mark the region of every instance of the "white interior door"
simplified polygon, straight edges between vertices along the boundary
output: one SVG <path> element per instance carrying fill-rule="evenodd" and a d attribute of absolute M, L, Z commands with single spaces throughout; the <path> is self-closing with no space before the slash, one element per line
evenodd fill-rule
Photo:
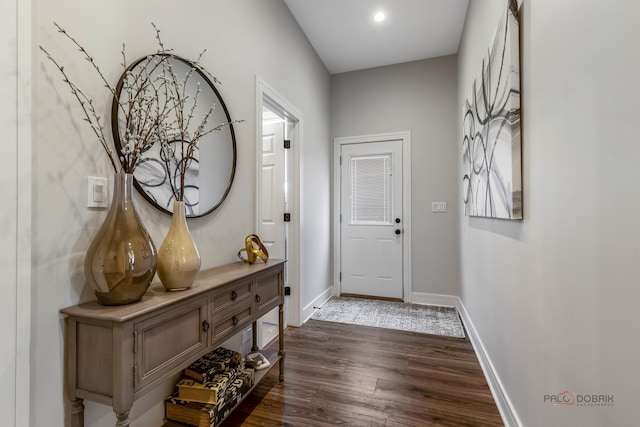
<path fill-rule="evenodd" d="M 275 239 L 263 233 L 263 219 L 267 216 L 262 214 L 264 198 L 269 197 L 263 190 L 263 171 L 262 164 L 265 160 L 263 156 L 263 126 L 283 120 L 284 138 L 291 141 L 290 149 L 285 149 L 281 142 L 275 141 L 274 150 L 284 150 L 283 156 L 277 156 L 284 159 L 284 182 L 274 178 L 275 184 L 280 183 L 279 190 L 274 186 L 274 190 L 284 192 L 286 210 L 291 214 L 291 221 L 284 225 L 284 220 L 280 223 L 284 229 L 285 253 L 285 287 L 289 289 L 289 294 L 285 294 L 284 305 L 285 324 L 299 326 L 313 312 L 312 308 L 302 308 L 303 288 L 300 283 L 301 268 L 300 251 L 300 214 L 301 210 L 300 183 L 300 149 L 303 144 L 303 114 L 258 76 L 256 76 L 256 166 L 256 201 L 255 230 L 263 240 L 274 240 L 273 245 L 276 245 Z M 269 214 L 275 225 L 278 219 L 284 219 L 276 212 Z M 269 248 L 270 256 L 275 257 L 282 253 L 277 250 Z M 270 200 L 277 200 L 274 195 Z"/>
<path fill-rule="evenodd" d="M 403 179 L 402 140 L 365 143 L 341 145 L 341 181 L 340 188 L 341 210 L 340 214 L 341 254 L 341 294 L 359 295 L 403 300 L 403 260 L 402 185 Z"/>
<path fill-rule="evenodd" d="M 284 259 L 288 258 L 287 249 L 287 224 L 284 220 L 284 215 L 287 210 L 287 199 L 286 188 L 287 184 L 286 151 L 284 147 L 285 133 L 285 120 L 267 108 L 263 109 L 262 135 L 262 165 L 260 190 L 259 228 L 257 232 L 269 253 L 269 257 L 275 259 Z M 278 335 L 278 310 L 277 308 L 264 315 L 258 322 L 257 337 L 261 349 Z M 285 284 L 287 278 L 285 265 Z"/>
<path fill-rule="evenodd" d="M 278 259 L 286 259 L 286 224 L 283 220 L 287 202 L 285 192 L 286 181 L 285 176 L 284 120 L 280 119 L 266 120 L 263 123 L 262 148 L 262 178 L 260 219 L 259 236 L 267 249 L 271 258 Z"/>

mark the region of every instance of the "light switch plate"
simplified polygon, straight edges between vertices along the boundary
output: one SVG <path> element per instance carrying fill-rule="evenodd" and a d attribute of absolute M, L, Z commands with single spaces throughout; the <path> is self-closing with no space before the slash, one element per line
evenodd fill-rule
<path fill-rule="evenodd" d="M 432 202 L 432 213 L 443 213 L 447 212 L 447 206 L 446 202 Z"/>
<path fill-rule="evenodd" d="M 87 205 L 88 208 L 107 208 L 108 204 L 108 183 L 107 178 L 102 177 L 98 177 L 88 176 L 88 182 Z"/>

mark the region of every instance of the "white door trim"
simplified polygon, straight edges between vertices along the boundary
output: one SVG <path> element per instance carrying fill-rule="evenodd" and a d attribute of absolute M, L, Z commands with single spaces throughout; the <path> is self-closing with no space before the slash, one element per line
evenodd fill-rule
<path fill-rule="evenodd" d="M 15 300 L 8 300 L 1 302 L 8 307 L 8 312 L 15 310 L 15 322 L 12 326 L 16 329 L 8 331 L 7 341 L 12 340 L 11 344 L 15 366 L 13 390 L 6 390 L 15 400 L 7 399 L 0 407 L 5 408 L 5 419 L 14 421 L 16 426 L 30 426 L 32 412 L 31 385 L 31 349 L 32 251 L 32 94 L 32 8 L 31 3 L 14 0 L 7 3 L 3 9 L 7 13 L 2 17 L 3 33 L 10 42 L 8 46 L 11 56 L 2 60 L 8 61 L 12 74 L 5 82 L 11 94 L 7 100 L 3 99 L 2 109 L 6 109 L 8 121 L 13 129 L 7 129 L 11 137 L 6 153 L 9 181 L 4 183 L 9 187 L 10 200 L 4 209 L 8 211 L 12 209 L 8 226 L 9 236 L 2 236 L 12 240 L 15 250 L 12 259 L 13 263 L 6 275 L 12 279 L 4 285 L 12 289 L 6 294 L 15 296 Z M 13 406 L 8 409 L 5 405 Z M 9 366 L 9 361 L 4 365 Z"/>
<path fill-rule="evenodd" d="M 403 149 L 403 229 L 403 298 L 405 302 L 411 302 L 412 297 L 411 290 L 411 133 L 407 131 L 388 133 L 334 138 L 333 181 L 333 220 L 334 262 L 333 261 L 334 295 L 340 295 L 341 291 L 340 273 L 341 257 L 340 213 L 341 209 L 340 192 L 341 176 L 340 172 L 341 168 L 340 161 L 341 146 L 347 144 L 374 142 L 393 140 L 401 140 Z"/>
<path fill-rule="evenodd" d="M 256 168 L 256 200 L 255 229 L 259 230 L 259 211 L 261 204 L 261 194 L 257 190 L 260 186 L 260 181 L 261 174 L 257 172 L 262 169 L 262 113 L 263 103 L 267 102 L 272 110 L 285 115 L 295 123 L 289 139 L 291 140 L 291 150 L 290 154 L 292 179 L 289 185 L 288 191 L 289 205 L 292 216 L 287 239 L 289 258 L 287 263 L 288 275 L 288 284 L 291 288 L 291 294 L 288 298 L 287 315 L 285 321 L 286 325 L 300 326 L 302 317 L 301 303 L 303 290 L 300 283 L 301 272 L 300 251 L 301 234 L 300 225 L 300 219 L 302 215 L 300 190 L 301 186 L 300 173 L 300 160 L 303 130 L 303 114 L 280 95 L 258 76 L 256 76 Z"/>

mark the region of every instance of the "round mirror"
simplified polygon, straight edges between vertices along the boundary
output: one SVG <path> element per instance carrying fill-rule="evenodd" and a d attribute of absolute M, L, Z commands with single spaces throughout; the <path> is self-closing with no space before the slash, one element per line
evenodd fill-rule
<path fill-rule="evenodd" d="M 183 106 L 184 111 L 191 114 L 193 119 L 188 132 L 192 134 L 213 105 L 214 110 L 208 121 L 214 125 L 229 123 L 203 136 L 198 141 L 196 150 L 191 154 L 189 167 L 185 174 L 184 195 L 184 203 L 187 217 L 200 217 L 212 212 L 222 204 L 229 192 L 235 175 L 236 159 L 236 146 L 235 135 L 231 118 L 222 98 L 208 74 L 199 65 L 174 55 L 157 54 L 141 58 L 128 67 L 119 80 L 112 105 L 112 129 L 115 146 L 120 158 L 125 140 L 125 126 L 118 100 L 125 103 L 127 98 L 132 96 L 125 83 L 125 79 L 144 74 L 143 68 L 148 66 L 150 58 L 157 57 L 170 63 L 170 70 L 184 86 L 187 100 Z M 165 213 L 172 214 L 175 199 L 171 185 L 171 180 L 176 184 L 180 178 L 176 166 L 167 168 L 160 144 L 154 143 L 141 155 L 140 160 L 134 172 L 134 185 L 147 201 Z M 175 145 L 177 150 L 181 139 L 169 137 L 166 143 Z M 153 73 L 162 74 L 162 67 L 156 67 L 151 73 L 153 78 Z M 156 92 L 156 97 L 165 96 L 160 85 L 160 92 Z"/>

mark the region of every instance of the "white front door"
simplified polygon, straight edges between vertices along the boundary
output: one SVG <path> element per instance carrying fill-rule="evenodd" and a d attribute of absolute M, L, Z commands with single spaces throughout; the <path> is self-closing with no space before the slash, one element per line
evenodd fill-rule
<path fill-rule="evenodd" d="M 402 212 L 403 182 L 402 160 L 403 149 L 401 140 L 384 141 L 341 145 L 341 197 L 340 227 L 341 241 L 341 294 L 369 296 L 403 300 L 403 216 Z"/>

